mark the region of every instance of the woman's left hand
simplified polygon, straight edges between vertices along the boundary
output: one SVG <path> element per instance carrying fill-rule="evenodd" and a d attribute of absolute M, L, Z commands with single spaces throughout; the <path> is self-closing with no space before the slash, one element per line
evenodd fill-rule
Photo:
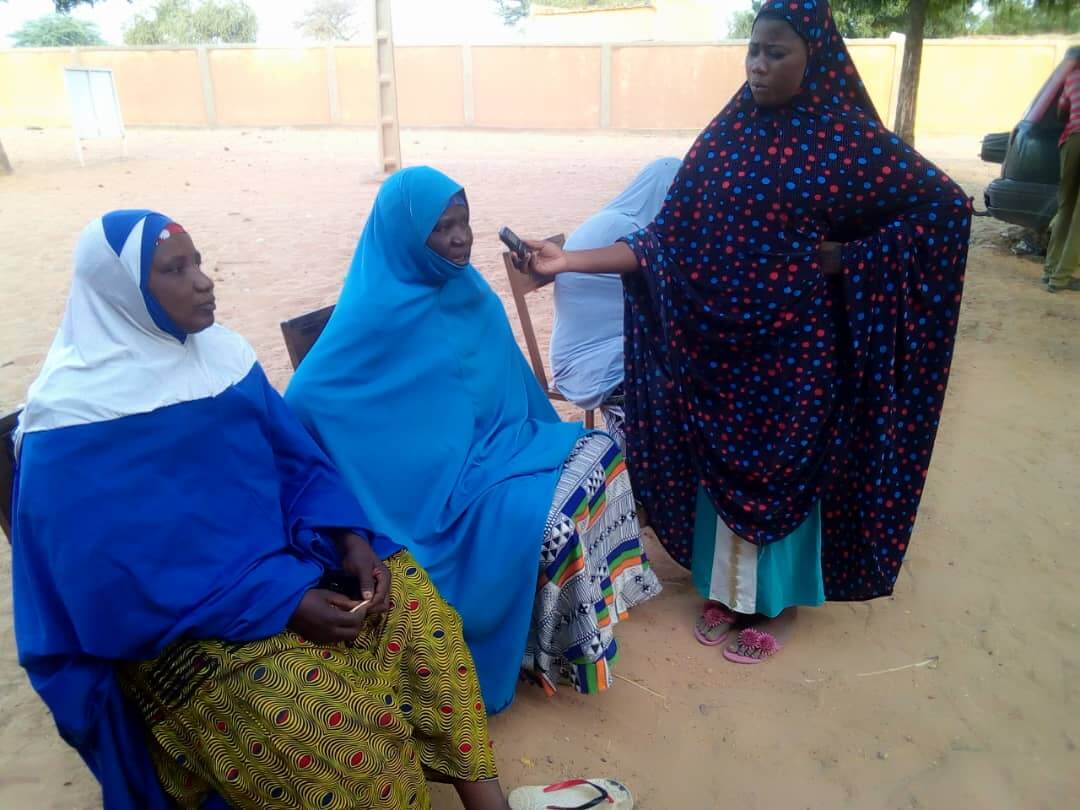
<path fill-rule="evenodd" d="M 367 615 L 378 615 L 387 611 L 391 580 L 390 572 L 383 562 L 375 553 L 367 539 L 353 533 L 346 533 L 342 541 L 342 550 L 343 566 L 346 572 L 357 578 L 360 583 L 363 599 L 371 602 L 367 607 Z"/>

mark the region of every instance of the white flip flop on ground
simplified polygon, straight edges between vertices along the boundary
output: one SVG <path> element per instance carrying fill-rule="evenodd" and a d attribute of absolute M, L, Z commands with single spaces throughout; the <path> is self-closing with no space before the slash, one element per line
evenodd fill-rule
<path fill-rule="evenodd" d="M 634 806 L 634 799 L 629 789 L 619 781 L 603 778 L 575 779 L 547 786 L 520 787 L 512 791 L 509 797 L 510 810 L 551 810 L 555 808 L 563 810 L 631 810 Z"/>

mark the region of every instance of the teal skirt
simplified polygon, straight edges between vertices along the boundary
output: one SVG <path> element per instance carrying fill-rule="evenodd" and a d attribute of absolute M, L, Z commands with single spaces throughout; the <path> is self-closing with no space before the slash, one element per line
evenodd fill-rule
<path fill-rule="evenodd" d="M 719 602 L 738 613 L 763 615 L 772 618 L 791 606 L 818 606 L 825 602 L 821 560 L 821 527 L 820 504 L 816 504 L 807 519 L 793 532 L 782 540 L 762 546 L 752 544 L 733 534 L 719 517 L 704 488 L 698 488 L 693 553 L 691 570 L 695 586 L 704 598 Z"/>

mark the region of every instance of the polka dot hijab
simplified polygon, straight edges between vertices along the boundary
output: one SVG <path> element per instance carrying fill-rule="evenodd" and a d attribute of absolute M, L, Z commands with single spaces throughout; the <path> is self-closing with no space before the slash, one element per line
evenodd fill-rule
<path fill-rule="evenodd" d="M 802 92 L 786 107 L 759 109 L 745 85 L 692 145 L 655 222 L 627 239 L 643 271 L 626 277 L 626 393 L 628 454 L 634 486 L 667 550 L 680 563 L 690 566 L 697 490 L 702 486 L 728 527 L 755 545 L 776 542 L 794 531 L 820 502 L 823 526 L 822 569 L 829 600 L 860 600 L 891 594 L 909 543 L 930 461 L 951 363 L 971 221 L 970 200 L 944 173 L 883 127 L 824 2 L 768 2 L 761 12 L 784 17 L 809 44 L 810 59 Z M 842 243 L 842 274 L 826 278 L 818 258 L 822 241 Z"/>

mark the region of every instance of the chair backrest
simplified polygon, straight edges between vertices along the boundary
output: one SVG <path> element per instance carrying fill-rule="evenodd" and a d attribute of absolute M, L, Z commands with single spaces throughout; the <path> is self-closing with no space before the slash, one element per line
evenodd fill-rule
<path fill-rule="evenodd" d="M 281 323 L 281 329 L 292 366 L 295 370 L 317 340 L 325 328 L 334 310 L 334 305 L 305 314 Z"/>
<path fill-rule="evenodd" d="M 544 363 L 528 308 L 527 295 L 548 285 L 553 281 L 553 277 L 542 277 L 531 273 L 519 271 L 514 265 L 510 251 L 505 251 L 502 255 L 512 293 L 534 373 L 543 390 L 550 396 L 563 399 L 549 384 Z M 565 235 L 559 234 L 548 239 L 561 247 L 565 242 Z"/>
<path fill-rule="evenodd" d="M 12 504 L 12 490 L 14 482 L 15 458 L 13 435 L 18 423 L 20 411 L 16 411 L 0 418 L 0 527 L 10 542 L 11 536 Z"/>

